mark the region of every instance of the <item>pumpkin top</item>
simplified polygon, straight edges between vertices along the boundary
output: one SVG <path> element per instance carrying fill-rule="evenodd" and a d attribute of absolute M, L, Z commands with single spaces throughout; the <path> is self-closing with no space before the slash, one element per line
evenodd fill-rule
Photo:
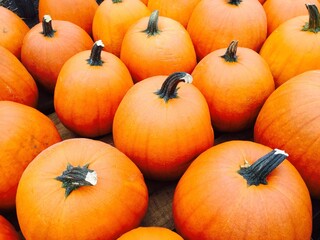
<path fill-rule="evenodd" d="M 243 1 L 241 0 L 231 0 L 227 3 L 234 5 L 237 5 L 235 6 L 241 5 L 239 4 Z"/>
<path fill-rule="evenodd" d="M 50 15 L 44 15 L 42 23 L 43 30 L 42 33 L 45 37 L 53 37 L 55 32 L 57 32 L 53 29 L 52 24 L 52 19 Z"/>
<path fill-rule="evenodd" d="M 97 40 L 94 44 L 91 50 L 91 53 L 89 59 L 87 59 L 88 64 L 91 66 L 102 66 L 103 62 L 101 58 L 101 52 L 104 47 L 102 40 Z"/>
<path fill-rule="evenodd" d="M 160 31 L 158 27 L 159 12 L 158 10 L 154 10 L 151 14 L 149 18 L 148 25 L 146 29 L 143 32 L 147 33 L 148 36 L 153 36 L 159 34 Z"/>
<path fill-rule="evenodd" d="M 231 62 L 237 62 L 237 54 L 236 56 L 237 50 L 238 42 L 237 40 L 233 40 L 228 47 L 224 55 L 220 56 L 226 60 L 224 61 Z"/>
<path fill-rule="evenodd" d="M 304 25 L 302 30 L 316 33 L 320 31 L 320 18 L 318 9 L 316 5 L 314 4 L 306 4 L 306 7 L 308 11 L 309 15 L 309 22 Z"/>

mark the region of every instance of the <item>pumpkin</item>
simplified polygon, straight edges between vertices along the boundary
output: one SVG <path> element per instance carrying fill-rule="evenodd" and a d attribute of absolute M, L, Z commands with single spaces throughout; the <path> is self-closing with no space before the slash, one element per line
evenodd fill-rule
<path fill-rule="evenodd" d="M 127 31 L 123 39 L 120 54 L 120 58 L 127 66 L 133 78 L 134 82 L 138 82 L 149 77 L 159 75 L 168 75 L 173 72 L 180 71 L 191 73 L 196 64 L 196 56 L 194 47 L 190 37 L 187 31 L 179 22 L 167 17 L 159 16 L 159 11 L 155 9 L 150 16 L 142 18 L 132 25 Z"/>
<path fill-rule="evenodd" d="M 316 198 L 320 199 L 320 171 L 319 167 L 320 161 L 320 152 L 319 137 L 320 133 L 319 124 L 320 80 L 320 70 L 314 70 L 305 72 L 290 79 L 274 91 L 269 97 L 262 108 L 259 114 L 254 127 L 254 141 L 267 145 L 271 147 L 278 146 L 288 152 L 289 156 L 288 160 L 297 168 L 307 185 L 312 196 Z"/>
<path fill-rule="evenodd" d="M 168 180 L 174 180 L 180 177 L 194 158 L 195 158 L 202 152 L 213 145 L 214 139 L 214 133 L 211 124 L 208 106 L 204 97 L 198 89 L 190 83 L 192 79 L 191 75 L 184 72 L 174 72 L 168 76 L 164 75 L 154 76 L 143 80 L 130 88 L 120 103 L 115 115 L 113 125 L 113 138 L 115 146 L 129 157 L 140 169 L 146 178 L 165 181 Z"/>
<path fill-rule="evenodd" d="M 308 15 L 308 12 L 305 6 L 306 1 L 304 0 L 298 0 L 294 1 L 290 0 L 268 0 L 263 6 L 264 9 L 266 13 L 267 18 L 268 30 L 268 35 L 269 35 L 282 23 L 294 17 L 302 15 Z M 320 4 L 317 0 L 311 0 L 307 2 L 309 3 L 313 3 L 319 8 Z M 282 10 L 285 9 L 285 11 Z"/>
<path fill-rule="evenodd" d="M 194 85 L 200 90 L 205 97 L 209 106 L 211 117 L 213 127 L 217 130 L 224 132 L 235 132 L 244 130 L 252 127 L 257 116 L 263 104 L 268 97 L 274 90 L 275 86 L 271 72 L 268 65 L 265 61 L 258 53 L 251 49 L 242 47 L 238 47 L 238 41 L 234 40 L 229 44 L 228 48 L 220 49 L 214 51 L 205 56 L 197 65 L 192 73 Z"/>
<path fill-rule="evenodd" d="M 171 18 L 179 22 L 186 28 L 188 24 L 189 19 L 195 7 L 200 0 L 178 0 L 174 1 L 166 0 L 149 0 L 147 5 L 148 7 L 151 11 L 158 10 L 159 10 L 159 15 Z"/>
<path fill-rule="evenodd" d="M 0 76 L 0 100 L 6 100 L 18 102 L 32 107 L 36 107 L 38 100 L 38 89 L 35 81 L 28 71 L 15 55 L 7 49 L 1 46 L 0 47 L 0 72 L 2 73 Z"/>
<path fill-rule="evenodd" d="M 310 15 L 298 16 L 288 20 L 279 26 L 276 31 L 271 33 L 264 43 L 261 49 L 260 54 L 267 62 L 273 75 L 276 86 L 276 88 L 291 78 L 306 71 L 320 69 L 320 64 L 319 60 L 320 56 L 320 40 L 318 32 L 320 31 L 319 11 L 315 4 L 306 4 L 309 14 Z"/>
<path fill-rule="evenodd" d="M 150 12 L 146 5 L 139 0 L 121 1 L 123 0 L 104 0 L 99 6 L 94 16 L 92 28 L 93 33 L 93 37 L 94 41 L 101 40 L 105 43 L 105 51 L 110 52 L 119 57 L 120 57 L 120 51 L 123 38 L 126 32 L 131 25 L 141 18 L 149 15 Z"/>
<path fill-rule="evenodd" d="M 40 153 L 28 166 L 21 177 L 17 193 L 17 216 L 20 228 L 26 239 L 73 239 L 77 240 L 88 239 L 116 239 L 126 232 L 138 226 L 146 212 L 148 200 L 148 192 L 142 174 L 129 158 L 112 146 L 101 141 L 84 138 L 72 138 L 53 145 Z"/>
<path fill-rule="evenodd" d="M 274 240 L 310 239 L 312 230 L 312 211 L 310 195 L 304 182 L 298 172 L 290 162 L 286 160 L 287 154 L 283 150 L 275 149 L 249 141 L 231 140 L 212 147 L 201 154 L 190 166 L 179 181 L 175 190 L 173 200 L 173 217 L 177 232 L 185 239 L 198 239 L 205 240 L 210 239 L 223 240 L 227 239 L 234 240 L 244 239 L 249 240 L 263 239 Z"/>
<path fill-rule="evenodd" d="M 90 36 L 92 33 L 92 24 L 94 15 L 98 7 L 98 3 L 94 0 L 84 0 L 86 1 L 80 0 L 39 0 L 38 5 L 38 10 L 39 14 L 38 15 L 40 23 L 45 15 L 49 15 L 56 20 L 60 20 L 69 21 L 77 25 L 86 31 Z"/>
<path fill-rule="evenodd" d="M 262 6 L 257 0 L 247 0 L 243 1 L 239 0 L 218 0 L 214 1 L 210 0 L 204 0 L 199 2 L 194 9 L 189 20 L 187 28 L 194 45 L 197 54 L 198 60 L 200 60 L 209 53 L 217 49 L 224 48 L 233 40 L 236 39 L 239 41 L 239 46 L 249 48 L 259 52 L 259 50 L 266 38 L 267 32 L 267 22 L 266 15 Z"/>
<path fill-rule="evenodd" d="M 45 15 L 42 22 L 37 24 L 29 30 L 24 39 L 21 51 L 21 61 L 37 82 L 39 82 L 48 92 L 53 93 L 58 75 L 64 63 L 73 55 L 81 51 L 92 49 L 93 41 L 89 35 L 80 27 L 68 21 L 59 20 L 55 20 L 53 25 L 51 16 Z"/>
<path fill-rule="evenodd" d="M 120 102 L 127 91 L 133 84 L 131 76 L 128 70 L 122 61 L 112 54 L 101 50 L 105 47 L 102 41 L 98 39 L 93 46 L 91 51 L 89 50 L 83 51 L 71 57 L 63 66 L 58 76 L 56 87 L 54 93 L 54 107 L 58 117 L 63 124 L 70 130 L 81 136 L 88 137 L 95 137 L 104 135 L 111 132 L 112 128 L 112 124 L 115 112 Z"/>
<path fill-rule="evenodd" d="M 0 209 L 12 209 L 15 205 L 15 199 L 18 183 L 24 170 L 31 161 L 44 149 L 57 142 L 61 141 L 61 138 L 54 124 L 50 119 L 35 108 L 20 103 L 9 101 L 0 101 L 0 160 L 0 171 L 1 175 L 0 184 Z"/>
<path fill-rule="evenodd" d="M 148 226 L 150 227 L 139 227 L 129 231 L 121 236 L 118 240 L 138 240 L 136 239 L 143 240 L 148 240 L 152 239 L 153 240 L 183 240 L 181 236 L 169 229 L 164 227 L 152 226 Z"/>
<path fill-rule="evenodd" d="M 0 239 L 5 240 L 19 240 L 20 238 L 20 237 L 14 226 L 13 227 L 12 223 L 7 220 L 4 216 L 0 215 Z"/>
<path fill-rule="evenodd" d="M 12 11 L 2 6 L 0 6 L 0 46 L 2 46 L 6 48 L 12 53 L 19 59 L 20 59 L 21 48 L 23 40 L 24 37 L 29 30 L 30 30 L 27 24 L 17 15 Z"/>

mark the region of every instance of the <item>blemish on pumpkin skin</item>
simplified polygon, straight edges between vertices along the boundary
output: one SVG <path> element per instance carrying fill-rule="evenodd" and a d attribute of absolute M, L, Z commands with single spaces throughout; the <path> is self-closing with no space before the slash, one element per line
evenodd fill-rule
<path fill-rule="evenodd" d="M 8 31 L 6 28 L 3 28 L 2 31 L 2 33 L 6 34 Z"/>

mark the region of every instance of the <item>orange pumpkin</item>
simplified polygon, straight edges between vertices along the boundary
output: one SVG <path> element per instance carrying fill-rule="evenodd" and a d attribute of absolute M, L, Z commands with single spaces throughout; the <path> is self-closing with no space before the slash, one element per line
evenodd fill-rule
<path fill-rule="evenodd" d="M 0 215 L 0 239 L 3 240 L 19 240 L 20 238 L 20 237 L 14 226 L 13 227 L 12 223 L 7 220 L 4 216 Z"/>
<path fill-rule="evenodd" d="M 269 147 L 248 141 L 226 141 L 217 145 L 204 152 L 193 162 L 179 181 L 174 193 L 173 204 L 173 218 L 178 233 L 185 239 L 196 239 L 237 240 L 241 239 L 252 240 L 260 239 L 275 240 L 310 239 L 312 230 L 312 209 L 310 196 L 307 187 L 298 172 L 290 162 L 286 160 L 287 154 L 283 151 L 277 149 L 273 150 Z"/>
<path fill-rule="evenodd" d="M 45 15 L 43 21 L 35 25 L 26 35 L 24 39 L 21 51 L 21 61 L 34 78 L 37 81 L 46 89 L 53 94 L 58 75 L 64 63 L 73 55 L 81 51 L 91 49 L 93 41 L 89 35 L 80 27 L 68 21 L 55 20 L 53 24 L 50 15 Z"/>
<path fill-rule="evenodd" d="M 12 53 L 19 59 L 20 59 L 21 48 L 23 40 L 23 39 L 26 34 L 30 29 L 27 25 L 20 17 L 10 10 L 2 6 L 0 6 L 0 46 L 2 46 L 6 48 Z"/>
<path fill-rule="evenodd" d="M 259 51 L 267 35 L 267 22 L 266 15 L 262 6 L 257 0 L 247 0 L 243 1 L 239 0 L 214 0 L 204 0 L 199 2 L 192 13 L 188 24 L 187 29 L 194 44 L 198 59 L 200 60 L 209 53 L 213 51 L 227 46 L 232 40 L 236 39 L 240 42 L 239 46 L 248 48 Z"/>
<path fill-rule="evenodd" d="M 28 165 L 21 178 L 17 193 L 17 215 L 20 228 L 25 238 L 34 240 L 67 239 L 81 240 L 86 239 L 116 239 L 126 232 L 138 227 L 147 210 L 148 192 L 142 174 L 129 158 L 112 146 L 101 141 L 83 138 L 73 138 L 58 143 L 43 151 Z"/>
<path fill-rule="evenodd" d="M 38 89 L 35 81 L 33 78 L 24 66 L 17 58 L 14 54 L 5 48 L 0 45 L 0 72 L 2 73 L 0 76 L 0 100 L 6 100 L 18 102 L 32 107 L 36 107 L 38 100 Z"/>
<path fill-rule="evenodd" d="M 200 1 L 201 0 L 177 0 L 173 1 L 167 0 L 149 0 L 147 5 L 148 7 L 151 11 L 158 10 L 159 10 L 159 14 L 162 16 L 169 17 L 179 22 L 186 28 L 188 24 L 189 19 L 195 7 Z"/>
<path fill-rule="evenodd" d="M 320 133 L 319 125 L 320 117 L 320 70 L 314 70 L 305 72 L 290 79 L 274 91 L 269 97 L 262 108 L 259 114 L 254 127 L 254 141 L 273 147 L 278 146 L 288 152 L 289 156 L 288 160 L 295 166 L 302 176 L 307 185 L 312 196 L 316 198 L 320 199 L 320 168 L 318 167 L 320 163 L 320 143 L 319 139 Z"/>
<path fill-rule="evenodd" d="M 99 40 L 93 45 L 92 50 L 83 51 L 71 57 L 63 66 L 59 74 L 54 93 L 54 105 L 57 115 L 62 123 L 70 130 L 81 136 L 90 137 L 97 137 L 111 132 L 112 128 L 112 124 L 115 112 L 120 102 L 127 91 L 133 84 L 131 76 L 128 70 L 119 58 L 108 52 L 102 51 L 104 44 Z"/>
<path fill-rule="evenodd" d="M 267 61 L 273 75 L 276 86 L 276 88 L 291 78 L 306 71 L 320 69 L 320 40 L 319 36 L 320 24 L 320 17 L 318 9 L 315 4 L 306 4 L 307 8 L 309 12 L 309 16 L 298 16 L 286 21 L 277 28 L 277 31 L 272 32 L 263 45 L 259 54 Z"/>
<path fill-rule="evenodd" d="M 270 94 L 274 91 L 275 87 L 272 75 L 268 65 L 262 57 L 252 49 L 240 47 L 238 48 L 238 41 L 232 41 L 227 49 L 219 49 L 210 53 L 199 62 L 192 73 L 194 80 L 194 84 L 204 95 L 208 103 L 210 111 L 212 123 L 214 128 L 220 131 L 227 132 L 234 132 L 244 130 L 253 126 L 255 120 L 263 104 Z"/>
<path fill-rule="evenodd" d="M 192 80 L 191 75 L 184 72 L 176 72 L 168 76 L 163 75 L 151 77 L 136 84 L 129 90 L 122 100 L 115 114 L 113 125 L 113 138 L 115 146 L 121 151 L 125 153 L 140 169 L 145 176 L 150 179 L 163 180 L 172 180 L 180 177 L 194 158 L 202 152 L 213 145 L 214 139 L 214 133 L 211 125 L 209 109 L 205 99 L 199 90 L 191 84 L 187 84 Z"/>
<path fill-rule="evenodd" d="M 6 209 L 13 208 L 15 205 L 16 190 L 21 176 L 24 170 L 31 161 L 44 149 L 57 142 L 61 141 L 60 135 L 52 121 L 45 115 L 33 108 L 22 104 L 10 101 L 0 101 L 0 160 L 0 170 L 1 174 L 0 183 L 0 209 Z"/>
<path fill-rule="evenodd" d="M 92 33 L 92 24 L 94 15 L 98 7 L 98 3 L 94 0 L 84 0 L 86 1 L 80 0 L 39 0 L 38 6 L 39 18 L 40 23 L 45 15 L 49 15 L 56 20 L 60 20 L 69 21 L 77 25 L 86 31 L 90 36 Z"/>
<path fill-rule="evenodd" d="M 92 29 L 93 33 L 93 37 L 95 41 L 102 40 L 105 44 L 105 50 L 114 54 L 119 57 L 123 38 L 126 32 L 131 25 L 141 18 L 149 15 L 150 12 L 146 5 L 139 0 L 121 1 L 123 0 L 104 0 L 99 6 L 94 16 Z"/>
<path fill-rule="evenodd" d="M 183 238 L 176 233 L 169 229 L 162 227 L 151 226 L 149 227 L 142 227 L 136 228 L 124 234 L 119 238 L 116 240 L 138 240 L 136 239 L 143 240 L 151 240 L 149 239 L 156 240 L 183 240 Z"/>
<path fill-rule="evenodd" d="M 185 28 L 178 22 L 170 18 L 159 16 L 159 11 L 155 10 L 149 17 L 145 17 L 139 20 L 129 28 L 124 37 L 121 48 L 120 58 L 127 66 L 135 83 L 149 77 L 159 75 L 168 75 L 176 71 L 184 71 L 190 74 L 196 64 L 196 56 L 193 44 L 189 35 Z"/>
<path fill-rule="evenodd" d="M 267 18 L 268 30 L 268 35 L 269 35 L 282 23 L 288 20 L 297 16 L 304 15 L 308 15 L 308 12 L 305 6 L 306 1 L 304 0 L 294 0 L 296 1 L 288 0 L 268 0 L 263 6 L 264 9 L 266 13 Z M 320 3 L 316 0 L 309 0 L 308 3 L 312 3 L 319 7 Z"/>

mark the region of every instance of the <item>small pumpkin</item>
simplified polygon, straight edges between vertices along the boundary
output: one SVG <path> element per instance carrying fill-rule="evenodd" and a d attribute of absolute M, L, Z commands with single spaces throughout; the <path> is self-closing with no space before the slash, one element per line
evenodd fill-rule
<path fill-rule="evenodd" d="M 318 167 L 320 163 L 320 143 L 319 139 L 320 133 L 319 125 L 320 117 L 320 70 L 314 70 L 312 71 L 307 71 L 290 79 L 274 91 L 269 97 L 262 108 L 257 118 L 254 128 L 254 140 L 262 144 L 272 147 L 278 146 L 288 152 L 289 156 L 288 160 L 295 166 L 308 186 L 310 193 L 314 198 L 320 199 L 320 168 Z"/>
<path fill-rule="evenodd" d="M 26 239 L 40 240 L 47 239 L 72 239 L 76 240 L 91 239 L 116 239 L 126 232 L 138 227 L 147 210 L 148 196 L 147 188 L 141 173 L 131 160 L 118 150 L 110 145 L 100 141 L 84 138 L 72 138 L 58 143 L 43 151 L 28 165 L 21 178 L 17 193 L 17 215 L 20 228 Z"/>
<path fill-rule="evenodd" d="M 260 54 L 267 62 L 273 75 L 276 86 L 276 88 L 291 78 L 306 71 L 320 69 L 320 64 L 319 60 L 320 56 L 320 40 L 319 36 L 320 26 L 320 16 L 316 4 L 306 4 L 309 14 L 310 15 L 298 16 L 288 20 L 279 26 L 276 31 L 271 33 L 264 43 L 261 49 Z"/>
<path fill-rule="evenodd" d="M 180 177 L 194 158 L 202 152 L 213 145 L 214 139 L 214 133 L 211 124 L 208 106 L 204 97 L 198 89 L 190 83 L 192 79 L 191 75 L 184 72 L 175 72 L 168 76 L 164 75 L 156 76 L 145 79 L 131 87 L 122 100 L 115 114 L 113 125 L 113 138 L 115 146 L 129 157 L 140 169 L 146 178 L 158 180 L 173 180 Z"/>
<path fill-rule="evenodd" d="M 175 232 L 169 229 L 164 227 L 151 226 L 149 227 L 139 227 L 132 230 L 124 234 L 116 240 L 138 240 L 136 239 L 143 240 L 151 240 L 149 239 L 156 240 L 182 240 L 184 239 Z"/>
<path fill-rule="evenodd" d="M 25 36 L 21 50 L 21 61 L 36 81 L 40 83 L 48 92 L 53 93 L 58 75 L 64 63 L 73 55 L 81 51 L 92 49 L 93 41 L 87 32 L 75 24 L 68 21 L 56 20 L 52 24 L 52 19 L 50 15 L 45 15 L 42 22 L 37 24 L 33 27 L 30 30 Z"/>
<path fill-rule="evenodd" d="M 149 16 L 150 12 L 146 5 L 142 1 L 138 0 L 122 1 L 124 0 L 104 0 L 99 6 L 95 13 L 93 20 L 92 30 L 93 34 L 94 41 L 101 40 L 105 43 L 105 51 L 110 52 L 119 57 L 123 38 L 126 32 L 130 26 L 141 18 L 147 16 Z"/>
<path fill-rule="evenodd" d="M 32 107 L 37 107 L 38 97 L 38 88 L 35 81 L 28 71 L 15 55 L 7 49 L 1 46 L 0 47 L 0 72 L 2 73 L 0 76 L 0 100 L 6 100 L 18 102 Z"/>
<path fill-rule="evenodd" d="M 0 101 L 0 160 L 0 172 L 1 176 L 0 181 L 0 209 L 12 209 L 15 205 L 15 200 L 18 183 L 23 172 L 27 166 L 41 151 L 55 143 L 56 143 L 62 140 L 57 129 L 54 124 L 50 119 L 35 108 L 20 103 L 9 101 Z"/>
<path fill-rule="evenodd" d="M 194 85 L 200 90 L 207 100 L 210 111 L 212 124 L 215 129 L 224 132 L 235 132 L 244 130 L 253 127 L 254 122 L 261 108 L 265 101 L 275 88 L 273 77 L 267 63 L 258 53 L 251 49 L 242 47 L 238 47 L 238 41 L 234 40 L 229 44 L 228 48 L 219 49 L 212 52 L 205 56 L 197 65 L 192 73 Z"/>
<path fill-rule="evenodd" d="M 286 160 L 287 153 L 278 149 L 273 150 L 266 146 L 249 141 L 232 140 L 214 146 L 204 152 L 195 159 L 179 181 L 174 193 L 173 204 L 173 218 L 178 233 L 185 239 L 198 239 L 205 240 L 210 239 L 223 240 L 227 239 L 234 240 L 244 239 L 249 240 L 263 239 L 274 240 L 310 239 L 312 230 L 312 208 L 310 196 L 307 188 L 299 173 L 290 162 Z"/>
<path fill-rule="evenodd" d="M 15 228 L 9 220 L 7 220 L 4 216 L 0 215 L 0 239 L 5 240 L 20 240 L 20 237 L 16 229 Z"/>
<path fill-rule="evenodd" d="M 167 17 L 159 16 L 159 10 L 154 10 L 149 17 L 142 18 L 132 25 L 127 31 L 122 42 L 120 58 L 127 66 L 133 78 L 134 82 L 138 82 L 149 77 L 159 75 L 167 75 L 177 71 L 183 71 L 189 73 L 193 70 L 196 64 L 196 56 L 194 47 L 190 37 L 187 31 L 179 22 Z"/>
<path fill-rule="evenodd" d="M 91 50 L 87 50 L 76 54 L 67 60 L 59 73 L 54 93 L 54 107 L 58 117 L 63 124 L 70 130 L 81 136 L 88 137 L 95 137 L 104 135 L 111 132 L 114 115 L 119 104 L 128 89 L 134 85 L 130 74 L 127 68 L 121 60 L 109 52 L 103 51 L 104 45 L 102 40 L 96 41 Z"/>

